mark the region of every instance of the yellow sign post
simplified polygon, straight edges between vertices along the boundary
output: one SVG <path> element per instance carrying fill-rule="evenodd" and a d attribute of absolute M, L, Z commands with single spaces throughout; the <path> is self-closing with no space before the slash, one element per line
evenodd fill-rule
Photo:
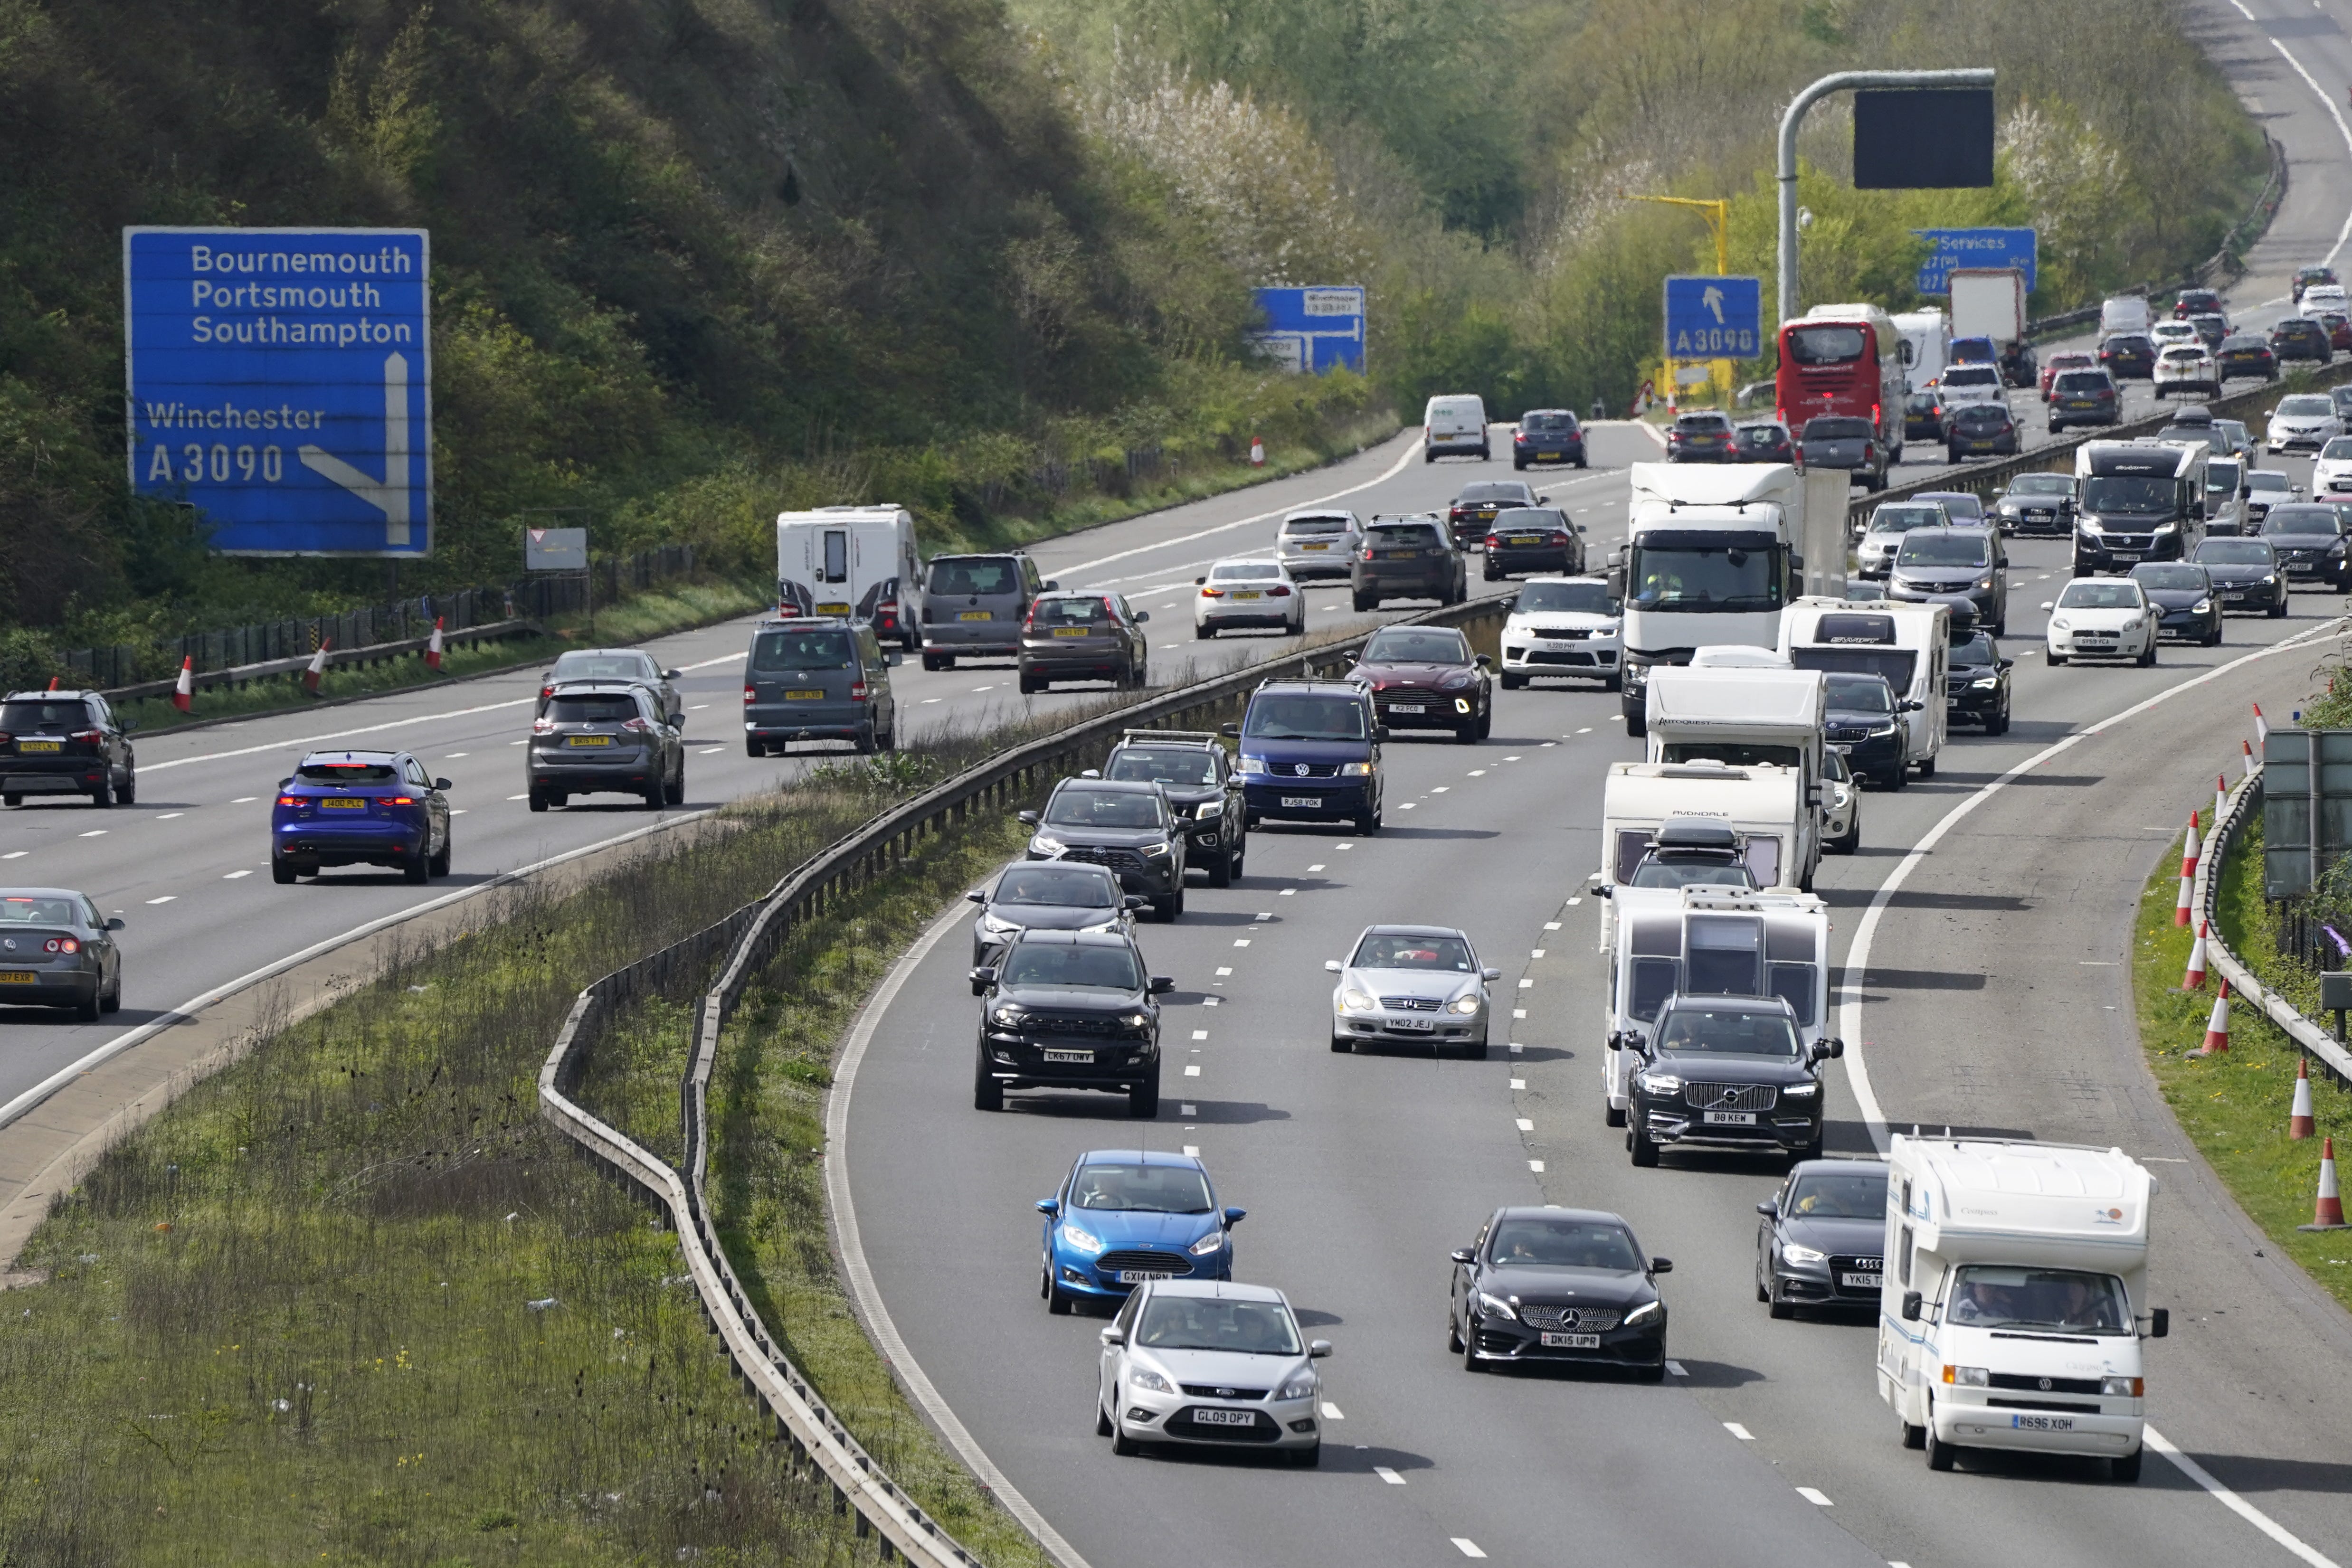
<path fill-rule="evenodd" d="M 1696 209 L 1706 225 L 1716 246 L 1717 276 L 1727 276 L 1727 201 L 1665 196 L 1622 194 L 1629 200 Z M 1711 377 L 1727 409 L 1729 405 L 1732 392 L 1733 361 L 1726 358 L 1706 361 Z M 1665 362 L 1665 375 L 1671 384 L 1678 384 L 1675 361 L 1670 359 Z"/>

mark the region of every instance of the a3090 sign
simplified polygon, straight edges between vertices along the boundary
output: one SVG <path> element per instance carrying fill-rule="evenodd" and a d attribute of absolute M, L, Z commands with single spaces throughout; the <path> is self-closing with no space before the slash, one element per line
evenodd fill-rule
<path fill-rule="evenodd" d="M 227 554 L 424 556 L 432 549 L 429 238 L 421 229 L 131 228 L 123 231 L 129 476 L 138 494 L 195 507 L 215 549 Z"/>

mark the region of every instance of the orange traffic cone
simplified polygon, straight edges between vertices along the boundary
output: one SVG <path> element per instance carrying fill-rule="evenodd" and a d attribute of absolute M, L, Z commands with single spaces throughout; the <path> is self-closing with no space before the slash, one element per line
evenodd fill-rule
<path fill-rule="evenodd" d="M 2197 813 L 2192 810 L 2184 841 L 2184 850 L 2176 905 L 2176 925 L 2185 927 L 2190 924 L 2191 915 L 2192 889 L 2200 851 Z"/>
<path fill-rule="evenodd" d="M 2210 821 L 2218 825 L 2226 808 L 2228 789 L 2225 777 L 2217 773 L 2216 800 L 2214 812 Z"/>
<path fill-rule="evenodd" d="M 184 714 L 192 710 L 193 686 L 192 656 L 184 655 L 183 667 L 177 677 L 172 698 L 173 705 Z"/>
<path fill-rule="evenodd" d="M 2306 1058 L 2298 1061 L 2298 1069 L 2293 1094 L 2288 1135 L 2291 1140 L 2303 1140 L 2315 1134 L 2315 1126 Z"/>
<path fill-rule="evenodd" d="M 2266 744 L 2268 729 L 2267 723 L 2259 704 L 2255 703 L 2252 707 L 2256 731 L 2255 740 L 2258 745 Z"/>
<path fill-rule="evenodd" d="M 2185 991 L 2201 989 L 2206 978 L 2207 967 L 2207 942 L 2210 922 L 2200 922 L 2189 956 L 2181 988 Z"/>
<path fill-rule="evenodd" d="M 2324 1140 L 2314 1221 L 2297 1229 L 2306 1231 L 2330 1230 L 2347 1228 L 2338 1186 L 2333 1150 L 2333 1142 L 2331 1136 Z"/>
<path fill-rule="evenodd" d="M 331 636 L 322 641 L 301 678 L 306 694 L 317 696 L 328 660 L 329 652 L 331 647 Z"/>
<path fill-rule="evenodd" d="M 2242 748 L 2243 755 L 2243 769 L 2246 777 L 2252 777 L 2255 768 L 2256 762 L 2251 743 L 2242 739 Z"/>
<path fill-rule="evenodd" d="M 47 690 L 53 692 L 60 689 L 61 677 L 53 675 L 48 682 Z"/>
<path fill-rule="evenodd" d="M 425 661 L 428 667 L 436 672 L 442 668 L 444 649 L 443 618 L 437 617 L 425 653 Z"/>
<path fill-rule="evenodd" d="M 2209 1019 L 2209 1025 L 2203 1046 L 2193 1054 L 2210 1056 L 2226 1053 L 2230 1048 L 2228 1019 L 2229 984 L 2225 977 L 2221 983 Z"/>

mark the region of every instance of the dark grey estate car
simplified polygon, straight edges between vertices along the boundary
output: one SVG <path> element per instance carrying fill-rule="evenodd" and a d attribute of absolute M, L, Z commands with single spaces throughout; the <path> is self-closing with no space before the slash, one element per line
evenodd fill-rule
<path fill-rule="evenodd" d="M 22 888 L 0 892 L 0 1006 L 38 1006 L 71 1009 L 81 1021 L 92 1021 L 121 1008 L 122 982 L 120 950 L 112 934 L 123 928 L 122 919 L 104 917 L 87 895 L 65 889 Z"/>
<path fill-rule="evenodd" d="M 782 754 L 792 741 L 850 740 L 860 754 L 896 749 L 898 713 L 889 672 L 899 654 L 884 649 L 869 623 L 830 618 L 806 618 L 762 622 L 754 632 L 745 673 L 744 733 L 747 755 Z"/>
<path fill-rule="evenodd" d="M 1369 521 L 1351 576 L 1353 608 L 1359 612 L 1378 610 L 1389 599 L 1432 599 L 1445 606 L 1460 602 L 1466 595 L 1466 563 L 1446 523 L 1434 514 L 1415 515 L 1377 515 Z"/>
<path fill-rule="evenodd" d="M 128 734 L 99 691 L 58 691 L 14 692 L 0 703 L 0 803 L 14 809 L 28 795 L 79 794 L 98 807 L 133 803 L 136 785 L 135 758 Z"/>

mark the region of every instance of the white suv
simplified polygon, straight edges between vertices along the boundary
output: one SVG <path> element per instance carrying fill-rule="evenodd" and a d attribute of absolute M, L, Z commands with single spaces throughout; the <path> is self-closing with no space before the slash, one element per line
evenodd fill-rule
<path fill-rule="evenodd" d="M 2200 342 L 2170 344 L 2159 351 L 2153 371 L 2153 395 L 2161 398 L 2191 392 L 2205 395 L 2218 395 L 2221 390 L 2219 371 L 2211 353 Z"/>
<path fill-rule="evenodd" d="M 2275 455 L 2296 449 L 2317 451 L 2332 439 L 2346 433 L 2328 395 L 2309 393 L 2286 396 L 2277 404 L 2268 422 L 2264 444 L 2267 453 Z"/>
<path fill-rule="evenodd" d="M 1532 677 L 1555 676 L 1601 680 L 1604 691 L 1621 690 L 1622 605 L 1611 596 L 1603 578 L 1546 576 L 1527 580 L 1515 596 L 1501 635 L 1501 684 L 1506 690 L 1524 688 Z"/>

